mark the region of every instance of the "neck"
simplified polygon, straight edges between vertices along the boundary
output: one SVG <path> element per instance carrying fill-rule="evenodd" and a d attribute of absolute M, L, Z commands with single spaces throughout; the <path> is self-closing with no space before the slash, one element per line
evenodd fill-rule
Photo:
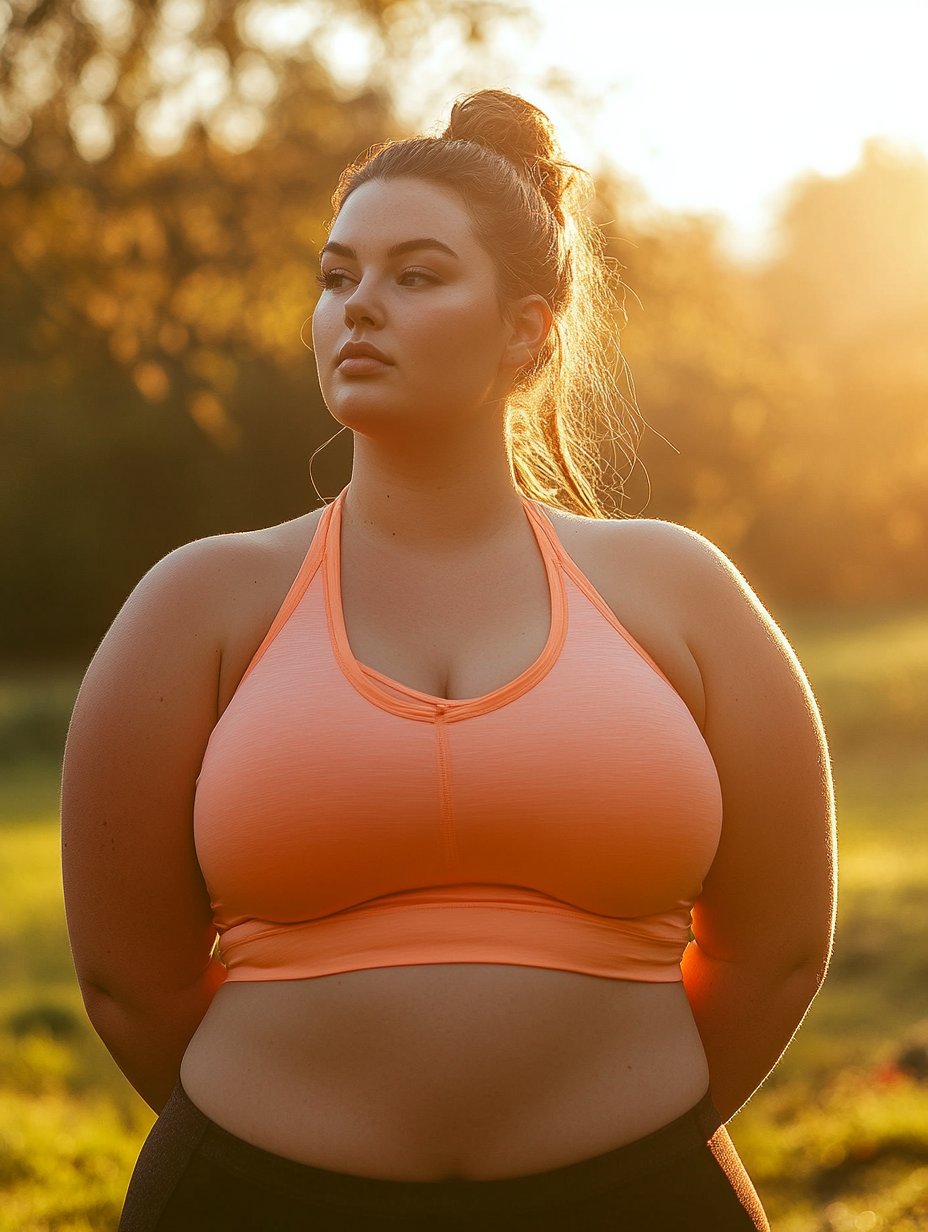
<path fill-rule="evenodd" d="M 522 500 L 511 479 L 501 417 L 475 425 L 464 438 L 418 439 L 411 449 L 409 439 L 396 443 L 355 434 L 352 476 L 345 506 L 346 523 L 376 537 L 389 539 L 392 543 L 422 549 L 459 546 L 491 537 L 522 516 Z"/>

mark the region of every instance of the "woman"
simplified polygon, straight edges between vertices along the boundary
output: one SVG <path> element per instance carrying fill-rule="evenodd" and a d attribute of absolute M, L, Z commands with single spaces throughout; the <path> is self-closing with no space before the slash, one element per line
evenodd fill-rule
<path fill-rule="evenodd" d="M 733 567 L 700 537 L 670 524 L 603 517 L 590 400 L 608 390 L 609 269 L 579 203 L 582 176 L 560 160 L 546 117 L 516 96 L 485 90 L 457 104 L 445 135 L 388 145 L 345 172 L 336 195 L 312 337 L 327 407 L 355 435 L 352 483 L 332 505 L 273 529 L 192 543 L 158 564 L 134 592 L 92 662 L 75 711 L 64 772 L 64 854 L 69 920 L 76 963 L 91 1020 L 131 1082 L 161 1115 L 140 1157 L 120 1227 L 130 1229 L 698 1229 L 764 1228 L 767 1221 L 723 1127 L 774 1066 L 821 983 L 832 924 L 832 828 L 828 760 L 813 701 L 790 649 Z"/>

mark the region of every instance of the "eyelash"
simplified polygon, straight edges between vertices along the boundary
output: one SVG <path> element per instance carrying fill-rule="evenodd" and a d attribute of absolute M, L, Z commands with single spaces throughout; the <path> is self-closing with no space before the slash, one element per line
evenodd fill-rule
<path fill-rule="evenodd" d="M 411 267 L 404 270 L 401 277 L 405 277 L 410 275 L 424 279 L 427 283 L 434 284 L 438 282 L 438 278 L 431 272 Z"/>

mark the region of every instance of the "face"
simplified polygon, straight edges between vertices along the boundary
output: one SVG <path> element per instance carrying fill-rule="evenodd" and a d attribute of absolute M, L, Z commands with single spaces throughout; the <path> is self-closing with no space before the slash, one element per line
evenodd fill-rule
<path fill-rule="evenodd" d="M 540 346 L 546 332 L 544 301 L 533 295 L 505 315 L 499 302 L 494 261 L 474 237 L 470 215 L 458 195 L 419 180 L 407 179 L 386 182 L 370 181 L 353 192 L 339 212 L 322 255 L 323 291 L 313 317 L 313 341 L 321 388 L 330 413 L 342 423 L 365 434 L 405 428 L 446 431 L 481 414 L 498 413 L 520 366 L 533 359 L 533 339 Z"/>

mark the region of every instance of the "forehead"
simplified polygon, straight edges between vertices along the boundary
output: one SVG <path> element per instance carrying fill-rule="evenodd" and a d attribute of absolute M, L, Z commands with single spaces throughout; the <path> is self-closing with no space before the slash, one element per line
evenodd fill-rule
<path fill-rule="evenodd" d="M 417 179 L 406 178 L 387 182 L 375 180 L 367 182 L 353 192 L 344 203 L 331 229 L 330 239 L 350 246 L 360 253 L 362 249 L 388 248 L 414 237 L 428 236 L 443 241 L 463 256 L 465 251 L 480 250 L 473 235 L 470 215 L 460 197 L 454 191 Z"/>

